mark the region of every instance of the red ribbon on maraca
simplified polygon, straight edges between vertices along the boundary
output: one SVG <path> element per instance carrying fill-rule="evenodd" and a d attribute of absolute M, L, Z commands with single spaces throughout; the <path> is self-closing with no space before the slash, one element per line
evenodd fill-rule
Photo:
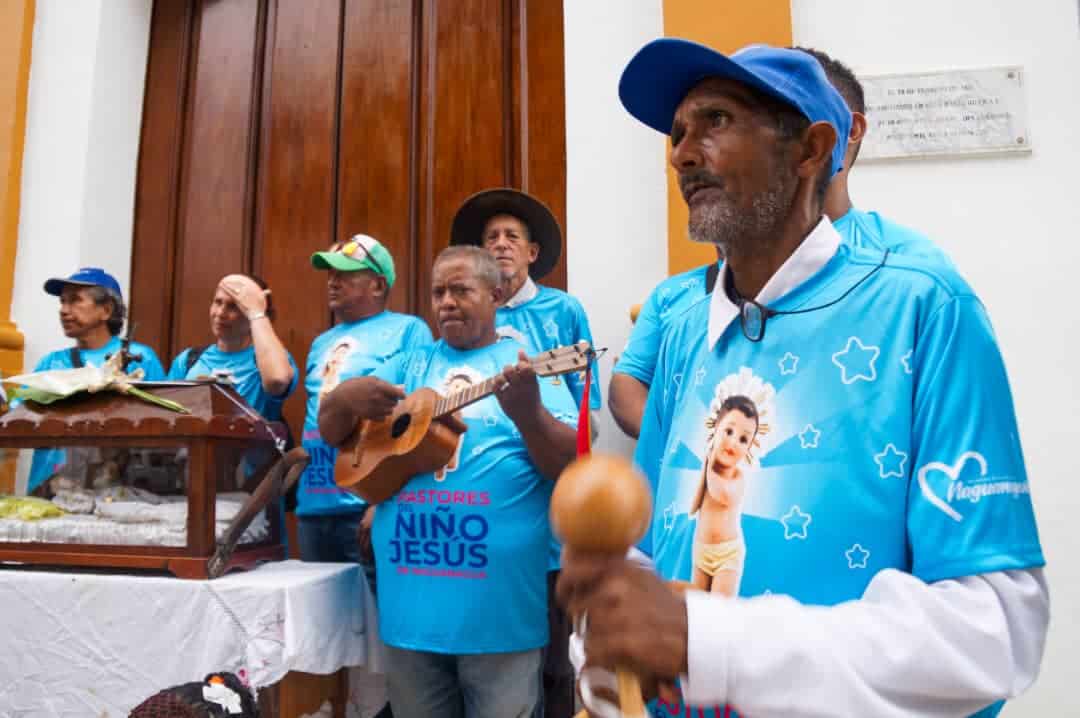
<path fill-rule="evenodd" d="M 645 480 L 626 459 L 618 456 L 593 453 L 575 460 L 562 472 L 553 492 L 550 508 L 551 524 L 557 537 L 575 552 L 617 556 L 625 556 L 629 548 L 637 543 L 648 529 L 652 511 L 651 495 Z M 616 675 L 619 709 L 625 718 L 645 718 L 646 714 L 639 679 L 632 672 L 616 667 Z M 581 617 L 574 617 L 577 626 Z"/>

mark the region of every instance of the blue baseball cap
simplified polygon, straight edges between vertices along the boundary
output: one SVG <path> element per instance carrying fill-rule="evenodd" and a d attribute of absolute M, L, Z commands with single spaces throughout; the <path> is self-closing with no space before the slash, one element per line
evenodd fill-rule
<path fill-rule="evenodd" d="M 79 269 L 68 277 L 64 278 L 51 278 L 44 283 L 44 291 L 51 295 L 60 296 L 66 285 L 89 286 L 99 286 L 115 296 L 119 301 L 123 301 L 120 285 L 114 277 L 100 268 L 92 267 L 85 267 Z"/>
<path fill-rule="evenodd" d="M 812 122 L 824 121 L 832 125 L 838 134 L 832 155 L 832 171 L 834 175 L 842 169 L 851 125 L 851 113 L 839 92 L 832 86 L 819 62 L 812 56 L 799 50 L 776 48 L 765 45 L 750 45 L 728 56 L 703 45 L 682 39 L 664 38 L 650 42 L 640 49 L 623 70 L 619 85 L 619 96 L 627 112 L 646 125 L 664 134 L 670 134 L 676 109 L 690 90 L 702 80 L 712 77 L 726 78 L 747 86 L 792 107 Z"/>

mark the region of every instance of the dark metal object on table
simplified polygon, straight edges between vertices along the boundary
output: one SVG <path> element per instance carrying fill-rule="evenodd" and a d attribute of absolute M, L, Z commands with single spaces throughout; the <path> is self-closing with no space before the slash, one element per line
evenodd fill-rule
<path fill-rule="evenodd" d="M 302 447 L 296 447 L 280 458 L 258 485 L 256 489 L 245 502 L 222 536 L 217 542 L 215 551 L 207 564 L 207 573 L 209 578 L 216 578 L 224 574 L 236 545 L 251 522 L 257 515 L 274 501 L 282 497 L 297 480 L 310 461 L 310 457 Z"/>
<path fill-rule="evenodd" d="M 126 373 L 128 366 L 134 363 L 141 363 L 144 357 L 140 354 L 132 354 L 130 350 L 131 341 L 137 324 L 133 322 L 129 322 L 125 333 L 121 340 L 121 344 L 120 355 L 121 359 L 120 364 L 120 370 Z M 112 355 L 106 355 L 106 360 L 110 359 Z"/>

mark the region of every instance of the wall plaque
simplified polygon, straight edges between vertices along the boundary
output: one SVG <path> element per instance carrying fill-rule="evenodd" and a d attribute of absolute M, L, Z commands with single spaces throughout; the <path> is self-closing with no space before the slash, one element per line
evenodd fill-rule
<path fill-rule="evenodd" d="M 859 156 L 860 160 L 949 155 L 1031 152 L 1031 139 L 1028 131 L 1023 71 L 1019 66 L 989 68 L 859 77 L 864 88 L 868 129 Z"/>

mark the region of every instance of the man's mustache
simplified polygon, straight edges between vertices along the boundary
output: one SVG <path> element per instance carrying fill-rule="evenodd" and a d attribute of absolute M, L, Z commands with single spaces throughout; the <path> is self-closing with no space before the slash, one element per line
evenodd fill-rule
<path fill-rule="evenodd" d="M 722 178 L 702 169 L 701 169 L 678 175 L 678 182 L 681 193 L 686 201 L 693 193 L 699 189 L 709 187 L 713 187 L 723 189 L 724 185 Z"/>

